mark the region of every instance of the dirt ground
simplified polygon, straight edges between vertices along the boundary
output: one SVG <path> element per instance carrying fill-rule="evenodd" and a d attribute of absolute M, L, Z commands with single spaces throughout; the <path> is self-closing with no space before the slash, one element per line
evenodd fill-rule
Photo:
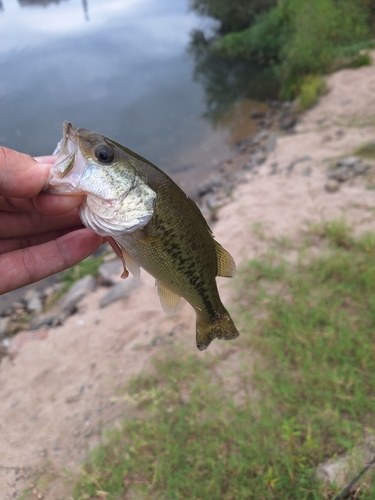
<path fill-rule="evenodd" d="M 78 313 L 68 319 L 65 324 L 49 331 L 46 339 L 26 345 L 15 359 L 4 358 L 0 367 L 0 500 L 17 498 L 32 482 L 37 471 L 50 471 L 54 477 L 46 489 L 32 491 L 30 497 L 54 500 L 71 498 L 64 469 L 77 473 L 88 451 L 100 441 L 103 430 L 117 425 L 125 415 L 131 416 L 133 408 L 116 397 L 116 388 L 123 386 L 132 376 L 149 367 L 151 359 L 169 343 L 182 343 L 187 350 L 195 351 L 195 315 L 190 305 L 183 303 L 174 317 L 165 316 L 160 306 L 153 279 L 143 273 L 143 284 L 127 298 L 100 310 L 98 303 L 105 290 L 99 289 L 81 302 Z M 251 172 L 233 194 L 233 201 L 219 211 L 219 219 L 213 228 L 216 238 L 233 256 L 238 265 L 262 253 L 274 237 L 297 238 L 308 224 L 344 216 L 360 231 L 375 228 L 375 193 L 368 188 L 369 180 L 362 176 L 342 184 L 338 192 L 329 193 L 324 189 L 329 162 L 341 156 L 352 154 L 356 147 L 366 142 L 375 140 L 375 66 L 351 70 L 342 70 L 327 78 L 329 90 L 316 107 L 306 113 L 297 126 L 295 135 L 278 136 L 276 147 L 255 177 Z M 237 277 L 232 280 L 218 279 L 223 301 L 231 311 Z M 216 340 L 209 349 L 220 350 L 225 343 Z M 292 171 L 286 167 L 303 156 L 310 159 L 296 163 Z M 260 238 L 260 226 L 266 238 Z M 245 156 L 235 160 L 246 162 Z"/>

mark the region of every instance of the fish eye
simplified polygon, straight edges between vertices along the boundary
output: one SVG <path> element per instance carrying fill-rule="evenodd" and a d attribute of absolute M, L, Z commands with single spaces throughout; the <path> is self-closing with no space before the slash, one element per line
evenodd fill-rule
<path fill-rule="evenodd" d="M 114 157 L 114 153 L 112 149 L 107 145 L 99 145 L 95 150 L 95 157 L 100 161 L 105 163 L 109 163 L 113 161 Z"/>

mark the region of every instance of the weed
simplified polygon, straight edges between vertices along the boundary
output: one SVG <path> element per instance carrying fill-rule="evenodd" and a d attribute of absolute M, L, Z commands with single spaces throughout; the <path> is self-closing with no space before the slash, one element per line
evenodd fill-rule
<path fill-rule="evenodd" d="M 317 101 L 319 96 L 323 94 L 326 90 L 326 85 L 325 81 L 322 77 L 315 75 L 310 74 L 303 78 L 300 86 L 300 90 L 298 100 L 298 106 L 300 111 L 304 111 L 309 108 L 313 106 Z"/>

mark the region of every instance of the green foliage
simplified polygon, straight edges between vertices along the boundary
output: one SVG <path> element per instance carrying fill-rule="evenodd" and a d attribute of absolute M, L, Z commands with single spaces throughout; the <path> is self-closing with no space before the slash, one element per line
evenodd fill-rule
<path fill-rule="evenodd" d="M 303 111 L 309 108 L 314 105 L 317 101 L 319 96 L 326 90 L 326 85 L 325 81 L 322 77 L 314 75 L 307 75 L 301 79 L 302 82 L 299 87 L 298 104 L 299 110 Z"/>
<path fill-rule="evenodd" d="M 243 57 L 248 60 L 267 61 L 278 60 L 280 49 L 286 42 L 289 29 L 283 18 L 283 13 L 281 8 L 274 8 L 267 13 L 262 15 L 257 18 L 257 22 L 245 30 L 238 32 L 228 34 L 214 42 L 213 49 L 228 57 Z"/>
<path fill-rule="evenodd" d="M 285 2 L 289 10 L 289 17 L 292 21 L 293 30 L 291 35 L 280 51 L 280 74 L 284 84 L 284 94 L 291 91 L 296 95 L 300 89 L 296 85 L 296 81 L 303 76 L 310 73 L 320 73 L 329 71 L 331 63 L 352 45 L 365 40 L 371 36 L 366 21 L 366 12 L 356 4 L 348 0 L 334 3 L 333 0 L 317 0 L 313 2 L 301 2 L 297 0 L 290 0 Z"/>
<path fill-rule="evenodd" d="M 371 65 L 372 63 L 371 57 L 368 52 L 364 52 L 366 53 L 360 53 L 353 57 L 351 61 L 351 67 L 354 68 L 359 68 L 359 67 Z"/>
<path fill-rule="evenodd" d="M 373 46 L 375 8 L 370 1 L 340 0 L 284 0 L 270 5 L 262 4 L 263 9 L 257 11 L 257 15 L 247 18 L 245 29 L 232 29 L 222 37 L 213 41 L 212 49 L 229 58 L 241 57 L 247 60 L 267 62 L 277 67 L 277 75 L 282 84 L 281 96 L 288 99 L 295 98 L 300 92 L 302 79 L 308 75 L 325 73 L 343 67 L 356 67 L 371 63 L 370 56 L 359 51 Z M 222 4 L 213 0 L 214 4 Z M 211 11 L 207 8 L 206 13 Z"/>
<path fill-rule="evenodd" d="M 127 389 L 128 400 L 142 409 L 138 417 L 124 422 L 122 428 L 109 433 L 105 444 L 95 450 L 86 464 L 75 492 L 75 499 L 101 498 L 178 499 L 247 500 L 270 499 L 313 500 L 333 498 L 338 492 L 335 488 L 319 484 L 315 478 L 315 467 L 325 459 L 350 450 L 363 441 L 365 431 L 374 433 L 375 331 L 375 234 L 367 233 L 356 240 L 344 221 L 332 221 L 313 231 L 328 242 L 318 257 L 308 257 L 304 248 L 297 263 L 292 263 L 275 252 L 263 258 L 251 261 L 241 272 L 241 290 L 238 301 L 242 320 L 242 339 L 225 346 L 217 355 L 194 356 L 172 351 L 164 360 L 156 360 L 154 374 L 136 377 Z M 375 496 L 374 472 L 367 471 L 365 485 L 357 492 L 362 500 L 369 500 Z"/>

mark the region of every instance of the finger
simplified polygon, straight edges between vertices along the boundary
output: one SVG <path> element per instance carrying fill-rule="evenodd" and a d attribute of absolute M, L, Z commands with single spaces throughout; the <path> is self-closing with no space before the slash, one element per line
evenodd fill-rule
<path fill-rule="evenodd" d="M 75 227 L 83 227 L 77 211 L 76 210 L 64 215 L 50 217 L 28 212 L 16 213 L 12 213 L 2 212 L 0 219 L 0 234 L 2 238 L 12 238 L 37 234 L 39 234 L 55 230 L 65 229 Z"/>
<path fill-rule="evenodd" d="M 70 232 L 75 231 L 83 227 L 74 227 L 70 228 L 52 231 L 47 232 L 36 235 L 16 237 L 17 238 L 0 239 L 0 254 L 2 254 L 29 247 L 42 244 L 56 239 Z"/>
<path fill-rule="evenodd" d="M 0 195 L 4 196 L 29 198 L 38 195 L 42 190 L 48 179 L 51 165 L 39 163 L 32 158 L 31 156 L 0 146 Z"/>
<path fill-rule="evenodd" d="M 61 195 L 57 195 L 45 193 L 41 193 L 37 196 L 32 198 L 0 197 L 0 211 L 13 212 L 34 212 L 43 215 L 57 215 L 69 212 L 76 208 L 82 201 L 83 196 Z"/>
<path fill-rule="evenodd" d="M 86 229 L 82 229 L 77 231 L 67 234 L 55 240 L 39 245 L 0 255 L 0 268 L 1 272 L 0 289 L 0 294 L 5 293 L 10 291 L 40 280 L 55 273 L 66 269 L 79 262 L 93 253 L 103 243 L 103 238 Z"/>

